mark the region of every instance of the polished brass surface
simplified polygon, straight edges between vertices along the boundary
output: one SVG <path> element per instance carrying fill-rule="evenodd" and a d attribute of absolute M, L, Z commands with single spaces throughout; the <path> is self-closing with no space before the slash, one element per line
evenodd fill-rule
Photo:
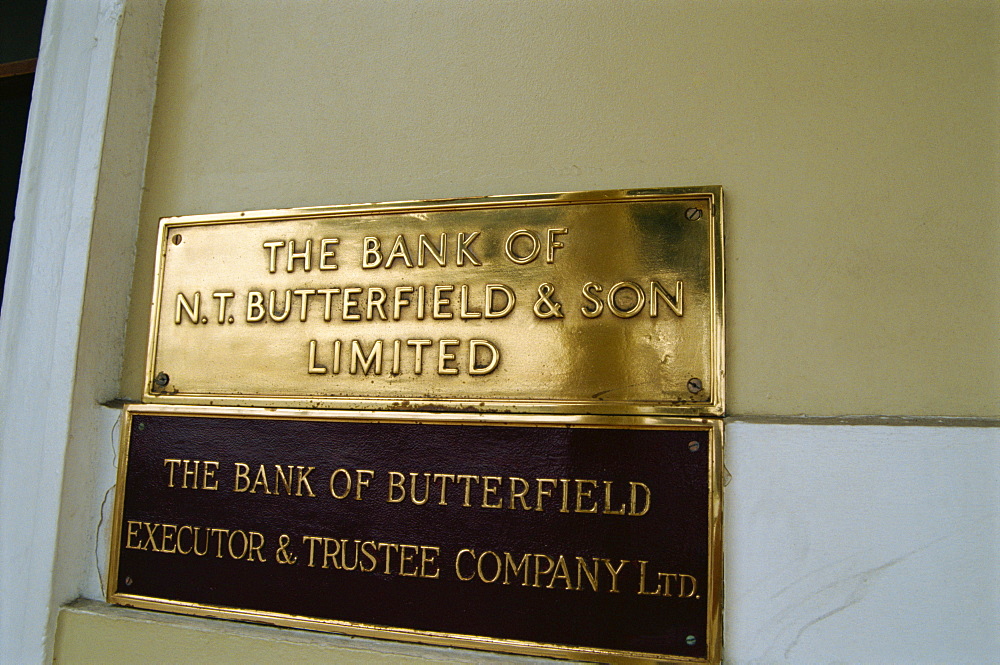
<path fill-rule="evenodd" d="M 107 595 L 108 602 L 139 608 L 254 622 L 352 635 L 503 652 L 601 662 L 635 663 L 639 662 L 718 663 L 721 657 L 723 485 L 723 425 L 720 419 L 649 416 L 621 416 L 451 413 L 421 414 L 396 412 L 242 408 L 165 405 L 129 405 L 124 409 L 121 430 L 121 448 L 112 529 Z M 120 581 L 120 555 L 122 551 L 124 505 L 130 489 L 127 484 L 130 456 L 130 441 L 134 418 L 148 415 L 163 416 L 289 420 L 359 423 L 416 423 L 432 425 L 480 426 L 502 425 L 632 429 L 655 429 L 696 433 L 707 437 L 708 473 L 703 488 L 707 491 L 706 514 L 708 540 L 707 584 L 702 593 L 708 594 L 704 619 L 707 657 L 697 658 L 496 638 L 483 635 L 458 634 L 378 625 L 235 607 L 179 601 L 166 597 L 153 597 L 129 592 L 130 578 Z M 183 477 L 178 470 L 177 486 L 181 479 L 193 479 L 199 486 L 177 491 L 212 490 L 224 493 L 211 474 L 189 474 Z M 165 460 L 164 473 L 169 473 L 173 460 Z M 488 617 L 493 608 L 484 605 L 483 616 Z M 695 453 L 699 445 L 693 442 L 687 446 Z M 662 524 L 656 528 L 671 529 L 671 524 Z M 264 555 L 270 561 L 274 547 Z M 165 557 L 181 556 L 166 552 Z"/>
<path fill-rule="evenodd" d="M 722 189 L 717 187 L 552 194 L 278 210 L 161 219 L 144 401 L 164 403 L 378 409 L 635 414 L 721 415 L 724 410 L 723 333 Z"/>

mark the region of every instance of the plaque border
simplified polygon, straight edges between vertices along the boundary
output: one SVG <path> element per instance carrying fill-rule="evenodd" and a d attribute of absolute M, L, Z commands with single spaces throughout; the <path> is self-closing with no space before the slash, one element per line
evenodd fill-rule
<path fill-rule="evenodd" d="M 497 413 L 627 415 L 651 415 L 692 417 L 725 415 L 724 243 L 723 190 L 722 186 L 701 186 L 548 193 L 337 205 L 162 217 L 159 222 L 153 289 L 150 311 L 142 399 L 143 403 L 225 406 L 257 406 L 273 408 L 303 408 L 448 412 L 489 411 Z M 375 395 L 330 396 L 304 395 L 243 395 L 235 393 L 172 393 L 158 390 L 154 382 L 159 323 L 162 303 L 162 285 L 168 239 L 172 230 L 188 226 L 322 218 L 376 216 L 389 214 L 484 210 L 517 207 L 539 207 L 603 203 L 673 201 L 678 200 L 705 201 L 712 217 L 709 223 L 711 312 L 709 320 L 711 365 L 708 400 L 686 404 L 663 404 L 633 401 L 473 398 L 379 397 Z"/>
<path fill-rule="evenodd" d="M 436 414 L 366 411 L 279 409 L 131 404 L 124 407 L 121 419 L 119 457 L 112 522 L 106 597 L 108 603 L 147 610 L 152 610 L 380 639 L 526 655 L 616 663 L 638 663 L 651 662 L 716 664 L 721 662 L 723 589 L 723 489 L 724 481 L 723 446 L 723 423 L 720 419 L 617 416 L 440 413 Z M 224 607 L 129 594 L 118 589 L 118 568 L 132 416 L 144 415 L 352 422 L 372 422 L 478 426 L 497 425 L 539 427 L 607 427 L 627 429 L 659 429 L 707 431 L 709 436 L 708 505 L 708 595 L 706 625 L 707 659 L 670 655 L 545 643 L 383 626 L 255 610 Z M 607 451 L 613 453 L 613 444 Z"/>

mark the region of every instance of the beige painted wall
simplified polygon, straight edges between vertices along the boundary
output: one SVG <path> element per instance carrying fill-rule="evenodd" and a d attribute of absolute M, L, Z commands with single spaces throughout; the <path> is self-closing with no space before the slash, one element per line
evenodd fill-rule
<path fill-rule="evenodd" d="M 720 184 L 726 188 L 729 413 L 740 415 L 1000 415 L 1000 10 L 995 2 L 468 2 L 266 2 L 170 0 L 167 7 L 133 293 L 124 387 L 129 398 L 140 392 L 157 217 L 172 215 L 390 200 L 633 187 Z"/>

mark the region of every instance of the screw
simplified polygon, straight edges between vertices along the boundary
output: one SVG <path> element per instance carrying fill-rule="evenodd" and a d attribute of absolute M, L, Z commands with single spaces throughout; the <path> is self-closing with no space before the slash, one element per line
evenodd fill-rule
<path fill-rule="evenodd" d="M 693 441 L 689 442 L 688 447 L 691 452 L 697 452 L 700 448 L 700 443 L 697 441 Z"/>
<path fill-rule="evenodd" d="M 693 221 L 699 220 L 702 216 L 703 213 L 701 209 L 693 207 L 687 209 L 685 215 L 688 220 Z"/>
<path fill-rule="evenodd" d="M 702 381 L 698 378 L 693 378 L 688 381 L 687 386 L 688 390 L 692 393 L 697 393 L 703 390 L 703 386 Z"/>
<path fill-rule="evenodd" d="M 697 641 L 694 635 L 688 635 L 685 640 L 687 645 L 691 646 L 695 645 Z"/>
<path fill-rule="evenodd" d="M 146 424 L 141 422 L 137 425 L 138 430 L 141 431 L 145 430 L 146 426 Z"/>
<path fill-rule="evenodd" d="M 133 583 L 133 581 L 131 577 L 127 577 L 126 576 L 125 581 L 126 586 L 131 586 Z"/>
<path fill-rule="evenodd" d="M 154 383 L 159 387 L 165 387 L 169 383 L 170 379 L 168 375 L 164 372 L 160 372 L 155 376 Z"/>
<path fill-rule="evenodd" d="M 172 238 L 172 243 L 175 245 L 179 245 L 182 241 L 182 236 L 179 234 L 174 234 Z"/>

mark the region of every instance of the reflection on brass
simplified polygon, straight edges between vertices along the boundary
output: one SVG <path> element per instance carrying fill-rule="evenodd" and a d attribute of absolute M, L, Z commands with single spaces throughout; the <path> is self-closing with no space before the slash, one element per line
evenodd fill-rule
<path fill-rule="evenodd" d="M 605 662 L 718 663 L 721 645 L 723 424 L 718 419 L 618 416 L 516 414 L 421 414 L 392 412 L 130 405 L 124 411 L 107 592 L 109 602 L 135 607 L 414 642 Z"/>
<path fill-rule="evenodd" d="M 291 209 L 161 219 L 144 399 L 148 402 L 221 405 L 522 412 L 719 415 L 724 411 L 723 343 L 722 190 L 718 187 L 591 192 Z"/>

